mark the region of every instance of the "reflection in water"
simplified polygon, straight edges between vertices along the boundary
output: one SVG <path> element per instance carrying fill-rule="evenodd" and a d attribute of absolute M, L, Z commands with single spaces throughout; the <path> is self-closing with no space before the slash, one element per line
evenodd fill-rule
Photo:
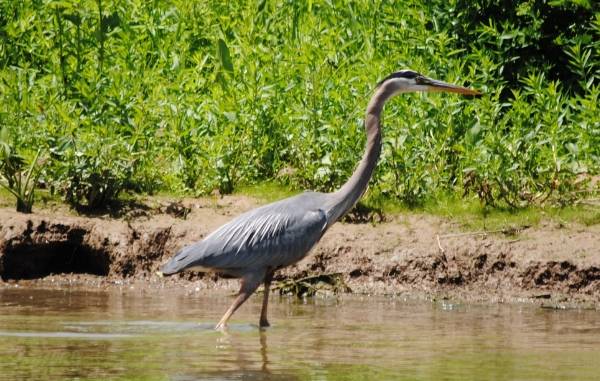
<path fill-rule="evenodd" d="M 262 365 L 262 371 L 268 373 L 268 369 L 267 340 L 267 336 L 266 329 L 260 329 L 259 331 L 260 345 L 261 349 Z"/>
<path fill-rule="evenodd" d="M 185 381 L 192 380 L 288 380 L 294 381 L 300 379 L 298 375 L 292 373 L 276 372 L 271 372 L 268 368 L 268 348 L 267 343 L 268 329 L 258 329 L 258 327 L 252 334 L 258 337 L 259 352 L 261 357 L 260 365 L 260 369 L 255 369 L 256 365 L 252 358 L 251 353 L 256 351 L 248 351 L 245 340 L 236 334 L 232 334 L 229 330 L 222 331 L 222 336 L 216 338 L 216 346 L 219 350 L 224 351 L 228 354 L 227 359 L 238 365 L 238 369 L 232 370 L 217 370 L 205 372 L 200 372 L 196 374 L 171 374 L 168 379 Z"/>
<path fill-rule="evenodd" d="M 254 353 L 260 353 L 261 363 L 261 371 L 266 374 L 270 374 L 268 367 L 268 354 L 267 341 L 268 329 L 260 328 L 256 328 L 251 334 L 258 336 L 258 351 L 246 351 L 246 337 L 241 337 L 233 334 L 227 329 L 220 331 L 221 336 L 216 338 L 216 348 L 231 354 L 236 357 L 235 363 L 242 365 L 246 365 L 249 364 L 254 365 L 253 360 L 248 356 Z"/>
<path fill-rule="evenodd" d="M 169 291 L 104 291 L 0 289 L 0 366 L 3 378 L 37 380 L 69 378 L 95 379 L 248 380 L 358 379 L 445 380 L 481 379 L 512 380 L 564 379 L 597 380 L 597 365 L 600 361 L 600 313 L 596 311 L 549 311 L 526 305 L 472 306 L 445 302 L 438 304 L 386 298 L 346 297 L 338 299 L 317 299 L 300 302 L 294 299 L 274 298 L 271 308 L 274 326 L 263 330 L 246 322 L 253 321 L 260 310 L 260 298 L 251 298 L 238 312 L 225 334 L 212 329 L 231 299 L 219 295 L 185 294 Z"/>

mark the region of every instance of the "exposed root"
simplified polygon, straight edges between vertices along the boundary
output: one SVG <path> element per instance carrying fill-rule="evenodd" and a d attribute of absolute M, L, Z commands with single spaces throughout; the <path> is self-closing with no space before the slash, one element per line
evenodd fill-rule
<path fill-rule="evenodd" d="M 334 273 L 330 274 L 322 274 L 313 276 L 309 276 L 298 279 L 287 279 L 277 282 L 271 289 L 278 290 L 281 295 L 293 295 L 300 298 L 305 297 L 310 297 L 319 294 L 326 294 L 330 293 L 334 294 L 351 292 L 351 291 L 344 281 L 343 274 L 339 273 Z"/>

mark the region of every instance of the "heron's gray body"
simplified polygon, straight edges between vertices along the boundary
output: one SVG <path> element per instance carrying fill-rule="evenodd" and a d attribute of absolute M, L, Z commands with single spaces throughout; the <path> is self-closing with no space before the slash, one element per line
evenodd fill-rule
<path fill-rule="evenodd" d="M 301 194 L 263 206 L 245 213 L 222 226 L 204 239 L 179 251 L 164 267 L 161 272 L 167 275 L 190 269 L 210 270 L 236 277 L 240 277 L 249 272 L 257 272 L 269 268 L 273 270 L 293 264 L 305 257 L 310 250 L 319 240 L 329 226 L 327 205 L 331 195 L 317 192 L 306 192 Z"/>
<path fill-rule="evenodd" d="M 392 74 L 379 83 L 366 111 L 365 126 L 367 140 L 364 154 L 351 177 L 339 190 L 333 193 L 322 193 L 308 192 L 270 204 L 245 213 L 221 227 L 201 241 L 181 250 L 161 270 L 164 275 L 174 274 L 187 269 L 211 270 L 242 278 L 240 293 L 216 327 L 223 328 L 232 314 L 256 289 L 262 281 L 265 286 L 260 322 L 260 326 L 268 326 L 266 315 L 270 283 L 275 270 L 294 263 L 305 257 L 329 227 L 345 214 L 360 198 L 366 189 L 381 152 L 381 140 L 380 117 L 385 102 L 394 95 L 410 91 L 444 91 L 475 95 L 476 91 L 430 79 L 410 70 L 404 70 Z"/>

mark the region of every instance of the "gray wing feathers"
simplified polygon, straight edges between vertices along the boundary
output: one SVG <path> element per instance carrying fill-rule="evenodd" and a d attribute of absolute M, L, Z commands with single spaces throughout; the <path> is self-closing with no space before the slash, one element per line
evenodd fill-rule
<path fill-rule="evenodd" d="M 264 241 L 275 239 L 282 234 L 284 230 L 289 224 L 290 218 L 284 214 L 265 214 L 240 220 L 234 221 L 237 224 L 227 224 L 218 230 L 212 235 L 206 238 L 224 240 L 223 248 L 229 247 L 236 248 L 236 254 L 245 248 L 255 247 Z"/>
<path fill-rule="evenodd" d="M 223 226 L 204 240 L 207 250 L 198 262 L 199 265 L 219 268 L 249 268 L 265 266 L 277 267 L 292 263 L 301 258 L 320 238 L 326 225 L 325 215 L 323 211 L 317 210 L 293 214 L 276 211 L 263 211 L 267 213 L 251 213 L 243 216 Z"/>
<path fill-rule="evenodd" d="M 246 213 L 224 225 L 201 241 L 183 249 L 165 265 L 163 272 L 167 273 L 178 272 L 187 268 L 200 267 L 218 270 L 229 270 L 284 266 L 300 260 L 320 238 L 326 229 L 327 225 L 326 215 L 324 211 L 301 202 L 293 202 L 289 199 L 265 206 Z M 297 201 L 303 201 L 300 197 Z"/>

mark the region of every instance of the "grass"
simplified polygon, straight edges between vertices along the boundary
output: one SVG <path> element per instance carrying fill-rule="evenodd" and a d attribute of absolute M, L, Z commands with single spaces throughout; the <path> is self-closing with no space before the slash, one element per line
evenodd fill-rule
<path fill-rule="evenodd" d="M 538 207 L 530 207 L 522 209 L 508 209 L 492 208 L 484 206 L 480 201 L 471 197 L 463 199 L 459 199 L 454 197 L 442 197 L 435 202 L 431 202 L 423 208 L 425 212 L 446 218 L 459 223 L 465 230 L 474 231 L 480 230 L 489 231 L 496 231 L 538 225 L 540 221 L 544 219 L 544 208 Z"/>
<path fill-rule="evenodd" d="M 441 217 L 460 224 L 465 231 L 507 231 L 518 230 L 524 227 L 534 227 L 545 221 L 551 221 L 564 226 L 575 224 L 591 226 L 600 224 L 600 205 L 581 203 L 559 207 L 551 205 L 543 206 L 533 206 L 518 209 L 510 208 L 495 208 L 486 206 L 479 200 L 472 196 L 460 198 L 453 194 L 441 194 L 428 201 L 424 205 L 411 208 L 396 200 L 382 197 L 367 195 L 361 202 L 368 207 L 381 209 L 386 215 L 423 214 Z"/>
<path fill-rule="evenodd" d="M 518 229 L 529 226 L 534 227 L 545 221 L 551 221 L 561 225 L 567 226 L 571 224 L 578 224 L 588 226 L 600 224 L 600 206 L 591 206 L 579 204 L 561 207 L 551 206 L 531 206 L 523 209 L 497 208 L 492 208 L 482 205 L 480 201 L 473 198 L 467 199 L 446 198 L 430 204 L 423 208 L 424 212 L 434 215 L 443 217 L 461 224 L 465 230 L 474 231 L 478 230 L 493 231 Z"/>
<path fill-rule="evenodd" d="M 57 207 L 62 207 L 65 205 L 64 202 L 58 194 L 52 193 L 46 189 L 36 189 L 34 197 L 34 213 L 36 209 L 53 209 Z M 0 188 L 0 207 L 11 207 L 11 208 L 15 206 L 15 200 L 13 194 L 4 188 Z"/>
<path fill-rule="evenodd" d="M 262 203 L 268 203 L 292 196 L 301 192 L 272 181 L 267 181 L 260 184 L 251 184 L 243 185 L 237 188 L 234 194 L 238 195 L 249 196 L 257 199 Z"/>

